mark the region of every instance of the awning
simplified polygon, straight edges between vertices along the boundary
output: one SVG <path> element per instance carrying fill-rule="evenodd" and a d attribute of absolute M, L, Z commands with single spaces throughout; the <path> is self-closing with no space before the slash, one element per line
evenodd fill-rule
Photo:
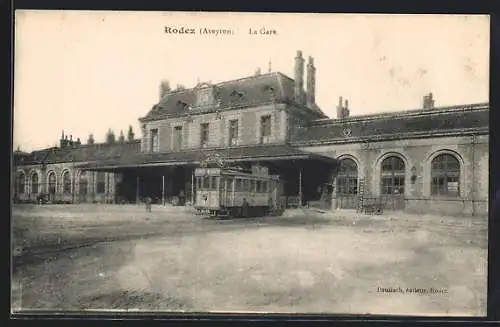
<path fill-rule="evenodd" d="M 134 156 L 120 157 L 110 159 L 106 159 L 90 162 L 76 166 L 82 169 L 107 170 L 112 169 L 142 167 L 163 166 L 178 166 L 195 164 L 200 164 L 206 156 L 210 156 L 216 154 L 224 160 L 228 162 L 268 161 L 289 160 L 315 160 L 333 164 L 338 164 L 336 159 L 305 151 L 299 149 L 288 145 L 260 145 L 257 146 L 210 149 L 199 149 L 174 152 L 138 154 Z"/>

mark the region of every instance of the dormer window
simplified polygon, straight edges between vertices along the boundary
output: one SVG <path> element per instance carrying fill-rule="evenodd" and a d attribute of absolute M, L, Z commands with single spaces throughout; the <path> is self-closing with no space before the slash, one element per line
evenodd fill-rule
<path fill-rule="evenodd" d="M 263 92 L 270 94 L 269 95 L 274 97 L 276 93 L 276 90 L 274 89 L 275 88 L 269 85 L 266 85 L 265 87 L 264 85 Z"/>
<path fill-rule="evenodd" d="M 152 113 L 158 113 L 161 108 L 160 106 L 156 105 L 154 105 L 152 109 Z"/>
<path fill-rule="evenodd" d="M 203 87 L 202 87 L 197 90 L 196 101 L 196 105 L 199 106 L 207 106 L 214 105 L 215 103 L 214 87 L 209 85 L 203 85 Z"/>
<path fill-rule="evenodd" d="M 178 102 L 177 100 L 177 105 L 183 109 L 190 109 L 190 105 L 187 103 L 180 100 Z"/>
<path fill-rule="evenodd" d="M 235 89 L 230 93 L 230 96 L 238 99 L 242 98 L 244 95 L 244 93 L 239 91 Z"/>

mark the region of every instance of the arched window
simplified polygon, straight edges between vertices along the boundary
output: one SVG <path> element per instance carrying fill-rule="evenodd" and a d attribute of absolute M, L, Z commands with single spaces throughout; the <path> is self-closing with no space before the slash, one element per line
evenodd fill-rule
<path fill-rule="evenodd" d="M 82 195 L 82 196 L 87 194 L 87 185 L 88 187 L 87 173 L 84 171 L 82 171 L 79 176 L 79 194 Z"/>
<path fill-rule="evenodd" d="M 18 176 L 17 177 L 17 181 L 16 185 L 17 189 L 17 194 L 24 194 L 25 192 L 25 175 L 23 172 L 19 172 Z"/>
<path fill-rule="evenodd" d="M 433 159 L 431 163 L 431 194 L 433 195 L 460 196 L 460 164 L 458 159 L 454 156 L 450 154 L 440 154 Z"/>
<path fill-rule="evenodd" d="M 48 194 L 51 195 L 55 195 L 56 193 L 56 175 L 53 171 L 49 173 L 48 180 Z"/>
<path fill-rule="evenodd" d="M 385 195 L 404 195 L 405 177 L 405 166 L 404 161 L 400 158 L 396 156 L 390 156 L 383 160 L 381 164 L 381 193 Z"/>
<path fill-rule="evenodd" d="M 70 173 L 69 171 L 65 171 L 63 174 L 63 193 L 66 194 L 71 194 L 71 178 Z"/>
<path fill-rule="evenodd" d="M 34 194 L 38 194 L 38 188 L 39 184 L 38 179 L 38 175 L 35 171 L 31 176 L 31 193 Z"/>
<path fill-rule="evenodd" d="M 339 172 L 337 178 L 337 193 L 347 195 L 353 195 L 357 194 L 358 188 L 358 168 L 356 162 L 351 159 L 347 158 L 341 160 Z"/>
<path fill-rule="evenodd" d="M 106 177 L 104 172 L 98 172 L 97 175 L 97 192 L 98 194 L 102 194 L 105 193 L 105 177 Z"/>

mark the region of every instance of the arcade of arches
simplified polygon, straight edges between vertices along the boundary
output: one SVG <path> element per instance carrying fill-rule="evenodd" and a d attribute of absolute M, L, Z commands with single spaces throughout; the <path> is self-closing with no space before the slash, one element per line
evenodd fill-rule
<path fill-rule="evenodd" d="M 65 168 L 59 175 L 53 170 L 46 172 L 46 178 L 40 178 L 40 172 L 34 171 L 17 171 L 15 186 L 16 195 L 29 199 L 35 198 L 39 193 L 46 192 L 50 200 L 54 200 L 59 196 L 64 196 L 74 202 L 89 202 L 109 196 L 112 202 L 116 202 L 113 185 L 117 182 L 111 173 L 84 171 L 75 172 Z M 429 184 L 430 196 L 461 197 L 460 187 L 462 163 L 455 154 L 444 152 L 437 155 L 428 161 L 429 171 L 430 176 L 427 180 Z M 410 167 L 406 166 L 402 157 L 397 154 L 392 154 L 382 159 L 379 165 L 380 175 L 378 188 L 381 197 L 391 198 L 392 208 L 398 209 L 400 205 L 404 205 L 404 197 L 406 189 L 409 185 L 414 183 L 414 177 Z M 341 159 L 335 182 L 335 191 L 333 195 L 336 199 L 337 206 L 341 208 L 355 208 L 359 187 L 360 179 L 362 175 L 355 158 L 347 157 Z M 402 199 L 401 204 L 397 204 L 397 199 Z"/>

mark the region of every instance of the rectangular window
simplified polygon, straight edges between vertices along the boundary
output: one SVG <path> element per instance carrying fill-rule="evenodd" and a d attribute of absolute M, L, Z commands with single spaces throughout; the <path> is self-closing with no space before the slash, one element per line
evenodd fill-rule
<path fill-rule="evenodd" d="M 174 129 L 173 146 L 173 150 L 180 150 L 182 147 L 182 126 L 176 126 Z"/>
<path fill-rule="evenodd" d="M 263 181 L 262 184 L 262 192 L 267 193 L 268 191 L 268 185 L 267 181 Z"/>
<path fill-rule="evenodd" d="M 210 187 L 209 183 L 210 183 L 209 179 L 208 177 L 204 177 L 203 180 L 203 188 L 204 190 L 208 190 Z"/>
<path fill-rule="evenodd" d="M 229 123 L 229 145 L 237 145 L 238 139 L 238 120 L 236 119 L 234 120 L 230 120 Z"/>
<path fill-rule="evenodd" d="M 263 144 L 268 143 L 270 142 L 271 132 L 271 115 L 266 115 L 261 117 L 260 124 L 260 143 Z"/>
<path fill-rule="evenodd" d="M 150 130 L 150 152 L 158 152 L 159 150 L 159 138 L 158 129 L 155 128 Z"/>
<path fill-rule="evenodd" d="M 203 147 L 207 145 L 208 145 L 209 137 L 209 123 L 204 123 L 200 124 L 200 146 Z"/>

